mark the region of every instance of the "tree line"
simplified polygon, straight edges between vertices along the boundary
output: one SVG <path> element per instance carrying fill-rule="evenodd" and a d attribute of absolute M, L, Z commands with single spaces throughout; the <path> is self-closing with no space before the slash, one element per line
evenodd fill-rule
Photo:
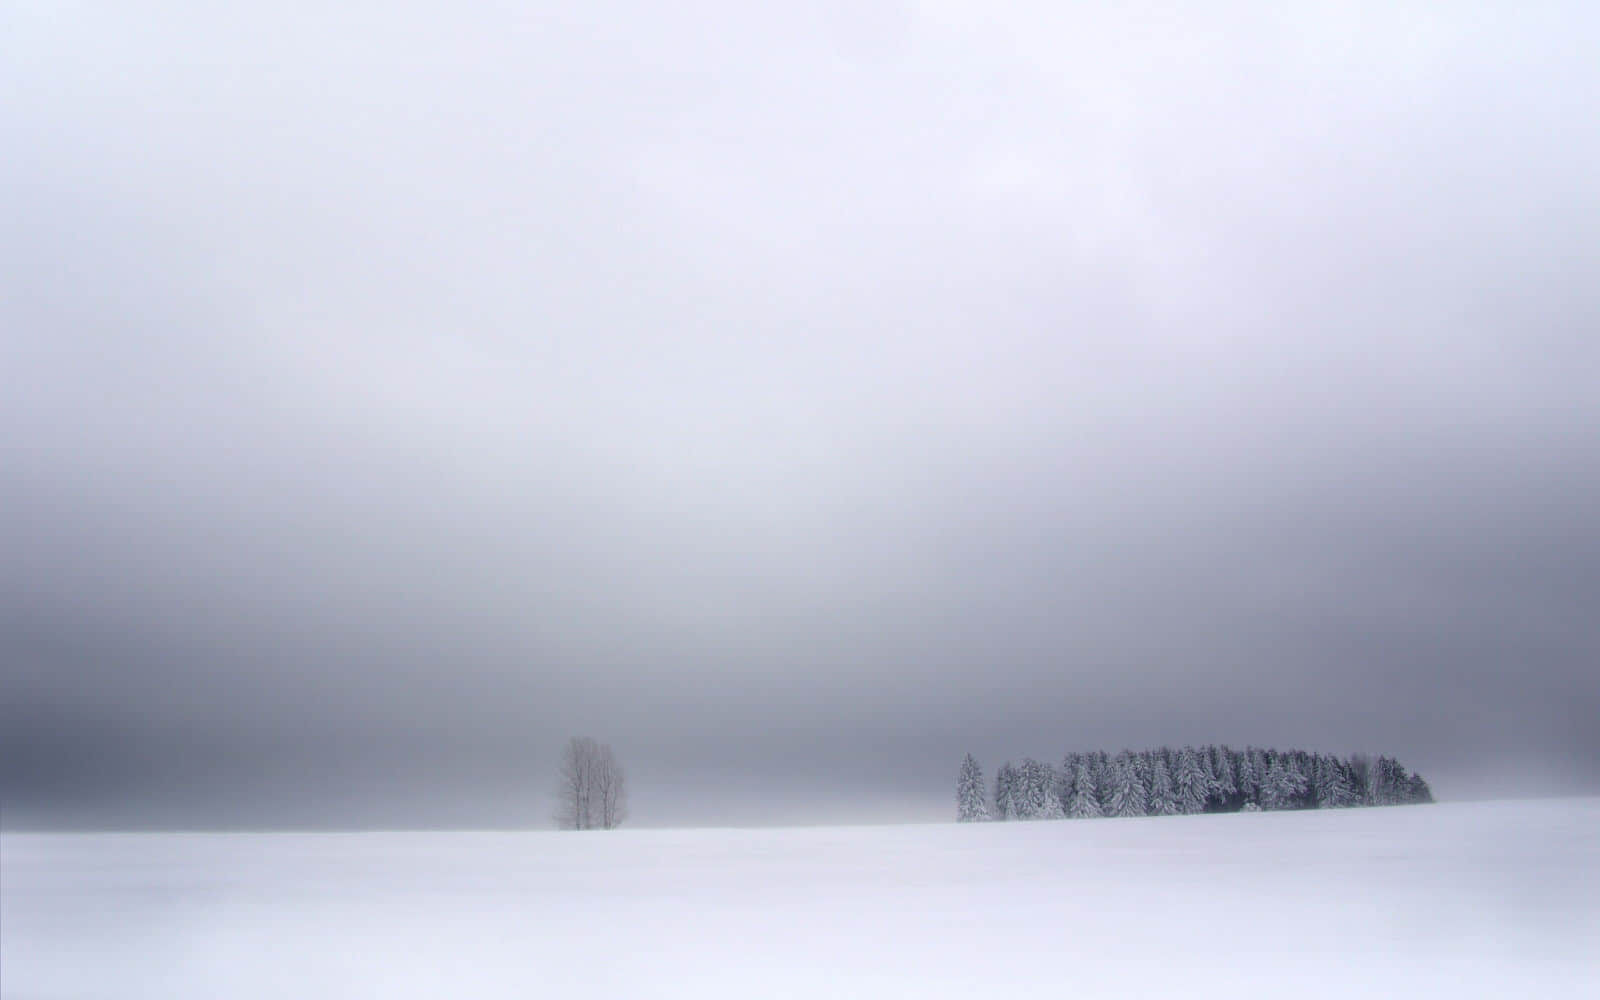
<path fill-rule="evenodd" d="M 982 769 L 970 753 L 962 762 L 957 785 L 957 818 L 961 821 L 1087 818 L 1396 805 L 1433 802 L 1429 784 L 1392 757 L 1357 754 L 1345 757 L 1302 751 L 1251 747 L 1237 751 L 1223 744 L 1177 750 L 1167 747 L 1136 752 L 1127 749 L 1114 755 L 1099 751 L 1066 754 L 1060 768 L 1029 758 L 1016 765 L 1008 760 L 998 769 L 990 796 Z"/>

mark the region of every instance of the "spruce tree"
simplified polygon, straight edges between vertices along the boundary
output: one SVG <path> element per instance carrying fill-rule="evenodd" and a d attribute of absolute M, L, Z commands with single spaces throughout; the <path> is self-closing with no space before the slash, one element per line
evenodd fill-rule
<path fill-rule="evenodd" d="M 1257 798 L 1259 804 L 1259 786 L 1264 780 L 1268 772 L 1271 762 L 1268 751 L 1257 747 L 1247 747 L 1246 754 L 1251 760 L 1252 768 L 1256 776 L 1257 784 Z"/>
<path fill-rule="evenodd" d="M 990 818 L 987 802 L 985 777 L 976 759 L 969 752 L 963 760 L 958 777 L 957 800 L 958 821 L 964 822 L 985 821 Z"/>
<path fill-rule="evenodd" d="M 1258 804 L 1262 774 L 1257 769 L 1252 751 L 1249 749 L 1237 755 L 1235 762 L 1235 780 L 1241 804 Z"/>
<path fill-rule="evenodd" d="M 1132 754 L 1132 763 L 1136 774 L 1146 791 L 1146 808 L 1148 813 L 1149 791 L 1152 778 L 1152 761 L 1154 753 L 1151 749 Z"/>
<path fill-rule="evenodd" d="M 1321 808 L 1342 808 L 1349 805 L 1352 797 L 1347 779 L 1337 759 L 1332 757 L 1319 757 L 1317 764 L 1317 770 L 1315 778 L 1316 796 L 1316 807 Z"/>
<path fill-rule="evenodd" d="M 1117 817 L 1133 817 L 1145 815 L 1146 791 L 1135 762 L 1135 755 L 1126 749 L 1111 761 L 1111 784 L 1108 814 Z"/>
<path fill-rule="evenodd" d="M 994 819 L 1002 821 L 1009 819 L 1013 811 L 1013 798 L 1016 782 L 1016 770 L 1008 760 L 1000 768 L 997 773 L 994 798 Z"/>
<path fill-rule="evenodd" d="M 1074 770 L 1067 808 L 1067 816 L 1076 819 L 1101 817 L 1103 813 L 1100 802 L 1090 763 L 1080 759 Z"/>
<path fill-rule="evenodd" d="M 1050 765 L 1027 757 L 1016 771 L 1016 781 L 1011 794 L 1011 812 L 1015 819 L 1033 820 L 1062 818 L 1063 814 L 1056 786 L 1056 775 Z"/>
<path fill-rule="evenodd" d="M 1395 762 L 1386 756 L 1379 755 L 1376 764 L 1373 785 L 1373 801 L 1375 805 L 1384 806 L 1395 804 L 1396 800 L 1396 793 L 1394 777 L 1394 768 Z"/>
<path fill-rule="evenodd" d="M 1391 797 L 1394 804 L 1405 804 L 1409 802 L 1410 775 L 1402 763 L 1397 759 L 1392 759 L 1392 765 L 1391 780 L 1393 789 Z"/>
<path fill-rule="evenodd" d="M 1193 755 L 1202 778 L 1202 812 L 1209 805 L 1217 787 L 1218 781 L 1213 768 L 1212 756 L 1207 747 L 1188 748 Z"/>
<path fill-rule="evenodd" d="M 1102 815 L 1111 815 L 1111 802 L 1113 794 L 1114 769 L 1111 757 L 1105 751 L 1098 751 L 1093 756 L 1091 771 L 1100 801 Z"/>
<path fill-rule="evenodd" d="M 1235 781 L 1232 753 L 1225 745 L 1212 748 L 1212 759 L 1214 782 L 1210 795 L 1210 801 L 1217 810 L 1227 810 L 1235 807 L 1235 799 L 1238 791 Z"/>
<path fill-rule="evenodd" d="M 1036 818 L 1037 806 L 1034 797 L 1032 784 L 1038 779 L 1034 768 L 1035 762 L 1027 757 L 1016 768 L 1010 799 L 1010 808 L 1011 818 L 1015 820 L 1030 820 Z"/>
<path fill-rule="evenodd" d="M 1148 790 L 1147 814 L 1158 816 L 1176 815 L 1179 811 L 1172 779 L 1163 755 L 1158 753 L 1152 757 L 1150 764 L 1150 776 Z"/>
<path fill-rule="evenodd" d="M 1072 781 L 1078 764 L 1088 758 L 1087 754 L 1075 752 L 1068 752 L 1063 757 L 1061 771 L 1065 778 L 1064 785 L 1066 792 L 1070 795 Z"/>
<path fill-rule="evenodd" d="M 1362 801 L 1362 794 L 1352 762 L 1335 756 L 1334 763 L 1345 789 L 1344 800 L 1341 807 L 1351 807 L 1360 805 Z"/>
<path fill-rule="evenodd" d="M 1053 769 L 1053 794 L 1056 806 L 1059 811 L 1057 818 L 1065 818 L 1067 814 L 1067 807 L 1071 791 L 1071 786 L 1075 769 L 1070 761 L 1070 754 L 1069 759 L 1064 761 L 1062 767 L 1058 769 Z"/>
<path fill-rule="evenodd" d="M 1259 805 L 1264 810 L 1282 809 L 1286 790 L 1290 787 L 1280 762 L 1275 760 L 1269 765 L 1267 773 L 1260 786 Z"/>
<path fill-rule="evenodd" d="M 1295 808 L 1306 787 L 1305 778 L 1297 770 L 1292 759 L 1286 755 L 1278 755 L 1272 759 L 1260 791 L 1260 806 L 1267 810 L 1282 810 Z"/>
<path fill-rule="evenodd" d="M 1289 808 L 1309 808 L 1316 804 L 1310 796 L 1310 782 L 1308 774 L 1310 756 L 1302 752 L 1290 754 L 1285 764 L 1285 770 L 1291 785 L 1292 790 L 1289 799 Z"/>
<path fill-rule="evenodd" d="M 1174 780 L 1175 803 L 1178 812 L 1185 814 L 1201 813 L 1204 809 L 1210 782 L 1193 747 L 1185 747 L 1178 755 Z"/>
<path fill-rule="evenodd" d="M 1040 791 L 1043 802 L 1034 818 L 1052 820 L 1065 819 L 1065 814 L 1062 792 L 1062 778 L 1050 764 L 1041 762 Z"/>

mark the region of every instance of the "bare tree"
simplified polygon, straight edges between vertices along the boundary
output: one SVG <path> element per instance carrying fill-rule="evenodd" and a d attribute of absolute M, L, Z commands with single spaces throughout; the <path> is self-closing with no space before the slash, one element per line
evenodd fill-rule
<path fill-rule="evenodd" d="M 563 752 L 557 787 L 557 824 L 564 829 L 612 829 L 619 825 L 627 816 L 625 775 L 609 746 L 585 737 L 571 739 Z"/>
<path fill-rule="evenodd" d="M 585 829 L 588 825 L 589 814 L 587 793 L 589 786 L 593 760 L 598 748 L 593 740 L 586 738 L 572 738 L 563 752 L 556 792 L 557 803 L 556 822 L 562 829 Z"/>
<path fill-rule="evenodd" d="M 604 829 L 614 829 L 627 817 L 626 780 L 625 773 L 617 762 L 609 745 L 601 745 L 594 776 L 594 802 L 599 826 Z"/>

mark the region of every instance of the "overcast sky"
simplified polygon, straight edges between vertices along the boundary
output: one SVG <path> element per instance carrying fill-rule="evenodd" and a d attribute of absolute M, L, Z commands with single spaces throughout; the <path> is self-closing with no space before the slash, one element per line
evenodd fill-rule
<path fill-rule="evenodd" d="M 633 778 L 635 819 L 645 824 L 948 818 L 960 756 L 1056 759 L 1068 750 L 1212 742 L 1396 753 L 1447 797 L 1600 789 L 1600 14 L 1594 3 L 1282 4 L 844 3 L 346 3 L 24 3 L 0 10 L 0 789 L 8 826 L 504 826 L 548 824 L 559 747 L 579 733 L 611 742 Z"/>

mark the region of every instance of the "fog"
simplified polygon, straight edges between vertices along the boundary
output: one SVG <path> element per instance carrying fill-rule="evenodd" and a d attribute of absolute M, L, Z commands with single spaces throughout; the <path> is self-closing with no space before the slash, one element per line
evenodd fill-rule
<path fill-rule="evenodd" d="M 573 734 L 609 741 L 629 770 L 639 825 L 946 819 L 961 756 L 1058 759 L 1065 750 L 1217 742 L 1395 753 L 1446 798 L 1600 791 L 1600 283 L 1600 121 L 1593 113 L 1600 14 L 1588 4 L 1167 5 L 823 4 L 781 14 L 741 4 L 278 4 L 13 3 L 0 18 L 10 55 L 0 62 L 0 428 L 0 785 L 6 825 L 85 827 L 492 827 L 548 824 L 559 747 Z"/>

